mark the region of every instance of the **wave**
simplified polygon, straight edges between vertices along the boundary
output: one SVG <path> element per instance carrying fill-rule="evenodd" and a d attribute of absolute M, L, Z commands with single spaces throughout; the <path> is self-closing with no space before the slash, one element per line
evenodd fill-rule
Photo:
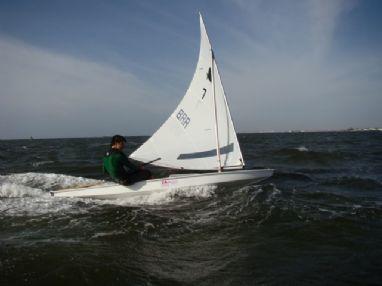
<path fill-rule="evenodd" d="M 48 164 L 54 163 L 54 161 L 49 160 L 45 161 L 33 162 L 32 165 L 33 167 L 37 167 Z"/>
<path fill-rule="evenodd" d="M 341 218 L 348 219 L 355 219 L 359 213 L 368 218 L 382 217 L 382 208 L 368 199 L 361 199 L 358 197 L 354 197 L 348 193 L 333 193 L 332 191 L 322 190 L 318 192 L 316 188 L 310 189 L 288 189 L 276 186 L 278 185 L 272 183 L 261 186 L 247 186 L 240 189 L 231 197 L 232 202 L 225 210 L 222 206 L 220 219 L 224 219 L 224 215 L 228 215 L 239 224 L 252 223 L 257 226 L 276 223 L 285 222 L 293 224 L 317 222 L 329 219 Z M 345 179 L 341 183 L 348 183 L 361 182 L 363 187 L 367 183 L 371 187 L 380 189 L 381 184 L 373 180 L 366 179 L 356 180 L 353 178 L 349 180 Z"/>
<path fill-rule="evenodd" d="M 30 187 L 23 185 L 7 182 L 0 184 L 0 198 L 7 198 L 28 197 L 38 197 L 43 196 L 45 192 L 40 189 L 38 189 Z"/>
<path fill-rule="evenodd" d="M 296 148 L 295 149 L 301 152 L 305 152 L 309 151 L 305 146 L 301 146 Z"/>
<path fill-rule="evenodd" d="M 142 144 L 142 142 L 138 142 L 130 140 L 128 142 L 129 147 L 130 146 L 138 146 Z"/>
<path fill-rule="evenodd" d="M 90 239 L 108 238 L 113 237 L 124 235 L 126 235 L 126 231 L 116 230 L 112 231 L 106 232 L 99 232 L 94 234 Z"/>
<path fill-rule="evenodd" d="M 327 180 L 322 183 L 323 185 L 332 186 L 339 186 L 353 188 L 371 190 L 378 190 L 382 187 L 382 183 L 376 180 L 368 178 L 364 178 L 351 176 L 346 176 L 342 177 L 332 178 Z"/>
<path fill-rule="evenodd" d="M 205 199 L 214 196 L 217 185 L 207 185 L 205 186 L 198 186 L 183 188 L 175 188 L 171 190 L 161 192 L 153 193 L 146 195 L 123 198 L 110 200 L 96 200 L 96 204 L 102 204 L 128 206 L 151 205 L 164 205 L 169 204 L 173 202 L 178 202 L 185 199 Z"/>
<path fill-rule="evenodd" d="M 289 163 L 313 163 L 321 165 L 326 165 L 338 162 L 345 159 L 348 159 L 355 156 L 355 155 L 342 152 L 322 151 L 313 151 L 308 149 L 302 146 L 295 148 L 284 148 L 273 151 L 274 158 L 278 158 L 285 161 Z"/>
<path fill-rule="evenodd" d="M 48 191 L 77 186 L 82 186 L 99 181 L 90 179 L 59 174 L 39 173 L 20 173 L 18 174 L 4 175 L 0 176 L 0 212 L 2 215 L 19 216 L 34 216 L 49 213 L 55 213 L 65 211 L 65 213 L 83 211 L 76 206 L 77 200 L 62 200 L 52 199 Z"/>
<path fill-rule="evenodd" d="M 273 174 L 272 179 L 282 179 L 302 181 L 313 181 L 313 179 L 309 176 L 305 174 L 301 173 L 291 172 L 275 171 L 274 176 Z"/>
<path fill-rule="evenodd" d="M 90 146 L 91 148 L 94 147 L 101 147 L 110 146 L 110 145 L 109 141 L 108 143 L 98 143 L 90 144 L 89 148 Z"/>
<path fill-rule="evenodd" d="M 40 189 L 46 191 L 56 190 L 65 188 L 86 186 L 86 185 L 99 183 L 103 181 L 80 177 L 76 177 L 67 175 L 50 173 L 37 173 L 30 172 L 26 173 L 22 173 L 7 175 L 0 176 L 0 184 L 10 183 L 27 187 Z"/>
<path fill-rule="evenodd" d="M 264 217 L 268 217 L 273 207 L 275 202 L 281 194 L 281 191 L 273 184 L 268 184 L 266 185 L 250 185 L 242 187 L 238 189 L 224 190 L 226 194 L 226 198 L 221 198 L 222 202 L 217 205 L 214 205 L 214 209 L 216 206 L 215 216 L 222 220 L 225 218 L 236 221 L 247 222 L 249 220 L 261 221 Z"/>

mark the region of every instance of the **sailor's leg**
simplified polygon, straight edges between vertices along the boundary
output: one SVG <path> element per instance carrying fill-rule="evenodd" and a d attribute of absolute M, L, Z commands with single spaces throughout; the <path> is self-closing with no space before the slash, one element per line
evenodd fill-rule
<path fill-rule="evenodd" d="M 148 170 L 140 170 L 134 173 L 130 174 L 129 174 L 127 179 L 123 181 L 123 185 L 130 185 L 135 183 L 139 181 L 151 179 L 152 175 L 150 171 Z"/>

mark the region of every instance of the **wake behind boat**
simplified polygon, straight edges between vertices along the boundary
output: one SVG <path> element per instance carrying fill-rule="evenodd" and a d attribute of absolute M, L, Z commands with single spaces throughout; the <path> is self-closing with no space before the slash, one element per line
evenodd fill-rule
<path fill-rule="evenodd" d="M 141 146 L 130 155 L 131 159 L 167 168 L 182 170 L 213 171 L 208 173 L 198 174 L 186 174 L 172 175 L 166 178 L 142 181 L 129 186 L 108 183 L 84 188 L 75 188 L 51 192 L 52 196 L 63 197 L 85 197 L 105 199 L 142 195 L 171 189 L 243 181 L 250 181 L 257 182 L 272 176 L 273 170 L 269 169 L 253 170 L 244 170 L 245 164 L 236 134 L 215 58 L 201 14 L 200 17 L 200 25 L 201 37 L 199 57 L 193 78 L 185 95 L 175 110 L 159 129 Z"/>

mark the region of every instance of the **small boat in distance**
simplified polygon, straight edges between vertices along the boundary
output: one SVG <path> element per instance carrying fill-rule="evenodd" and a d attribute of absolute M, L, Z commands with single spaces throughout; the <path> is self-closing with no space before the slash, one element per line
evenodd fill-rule
<path fill-rule="evenodd" d="M 129 186 L 125 186 L 113 183 L 104 183 L 92 186 L 60 190 L 51 192 L 52 196 L 59 197 L 80 197 L 104 199 L 109 199 L 150 194 L 156 192 L 167 191 L 171 189 L 235 182 L 258 182 L 272 176 L 273 169 L 258 169 L 244 170 L 245 164 L 231 116 L 215 58 L 202 17 L 200 14 L 200 25 L 201 39 L 199 57 L 193 78 L 185 95 L 175 110 L 163 124 L 149 139 L 130 155 L 131 158 L 138 161 L 172 169 L 185 170 L 206 171 L 206 173 L 171 175 L 165 178 L 141 181 Z"/>

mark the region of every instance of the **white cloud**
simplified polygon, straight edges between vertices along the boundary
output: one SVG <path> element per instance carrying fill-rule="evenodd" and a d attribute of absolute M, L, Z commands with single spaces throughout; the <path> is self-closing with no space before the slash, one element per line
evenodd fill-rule
<path fill-rule="evenodd" d="M 92 136 L 109 135 L 114 133 L 131 134 L 150 134 L 158 125 L 157 120 L 163 116 L 157 111 L 166 103 L 161 103 L 156 92 L 138 79 L 131 73 L 119 70 L 113 67 L 44 50 L 10 38 L 0 37 L 0 102 L 0 138 L 39 137 Z M 145 120 L 145 124 L 138 124 L 141 119 Z M 145 118 L 150 117 L 151 121 Z"/>
<path fill-rule="evenodd" d="M 374 55 L 361 54 L 340 60 L 332 54 L 336 29 L 344 13 L 354 6 L 354 2 L 330 0 L 301 2 L 285 1 L 286 5 L 258 1 L 253 5 L 257 8 L 262 5 L 270 5 L 271 7 L 261 7 L 261 11 L 254 9 L 250 4 L 246 8 L 244 21 L 253 28 L 245 32 L 233 27 L 228 28 L 229 36 L 235 39 L 236 47 L 225 53 L 225 57 L 222 61 L 223 67 L 221 72 L 231 104 L 233 116 L 240 131 L 304 129 L 331 129 L 374 126 L 382 123 L 382 116 L 376 107 L 382 105 L 380 94 L 382 83 L 377 79 L 381 72 L 381 58 Z"/>
<path fill-rule="evenodd" d="M 323 53 L 324 53 L 329 49 L 332 42 L 336 26 L 340 18 L 341 14 L 345 9 L 346 1 L 342 0 L 311 0 L 307 1 L 308 9 L 308 15 L 309 13 L 311 24 L 310 22 L 311 30 L 310 28 L 311 44 L 314 52 L 318 56 Z"/>

